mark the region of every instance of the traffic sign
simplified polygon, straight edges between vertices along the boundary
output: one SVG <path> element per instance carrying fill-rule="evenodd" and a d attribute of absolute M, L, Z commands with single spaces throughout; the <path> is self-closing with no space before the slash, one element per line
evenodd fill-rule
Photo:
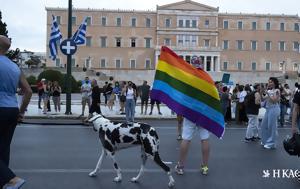
<path fill-rule="evenodd" d="M 63 41 L 62 41 L 60 45 L 60 48 L 63 54 L 68 55 L 72 55 L 76 52 L 77 48 L 76 44 L 75 43 L 72 39 L 67 39 Z"/>

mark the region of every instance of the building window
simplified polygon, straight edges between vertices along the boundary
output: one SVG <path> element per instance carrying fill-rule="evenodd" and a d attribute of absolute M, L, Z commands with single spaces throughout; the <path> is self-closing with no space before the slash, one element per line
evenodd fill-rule
<path fill-rule="evenodd" d="M 271 28 L 271 23 L 270 22 L 266 22 L 266 29 L 268 32 Z"/>
<path fill-rule="evenodd" d="M 89 26 L 91 25 L 91 17 L 88 17 L 86 18 L 87 26 Z"/>
<path fill-rule="evenodd" d="M 223 70 L 227 70 L 228 68 L 228 62 L 223 62 Z"/>
<path fill-rule="evenodd" d="M 237 62 L 237 68 L 240 72 L 242 69 L 242 62 Z"/>
<path fill-rule="evenodd" d="M 294 25 L 294 30 L 295 32 L 299 32 L 299 25 L 300 24 L 296 23 Z"/>
<path fill-rule="evenodd" d="M 60 67 L 61 62 L 60 64 L 60 58 L 56 58 L 55 63 L 56 63 L 56 67 Z"/>
<path fill-rule="evenodd" d="M 166 28 L 170 28 L 171 26 L 171 20 L 169 19 L 165 19 L 165 26 Z"/>
<path fill-rule="evenodd" d="M 56 16 L 56 20 L 58 25 L 62 24 L 61 23 L 61 16 Z"/>
<path fill-rule="evenodd" d="M 280 41 L 279 44 L 279 51 L 285 51 L 285 42 L 284 41 Z"/>
<path fill-rule="evenodd" d="M 107 37 L 100 37 L 101 44 L 99 45 L 103 48 L 108 47 L 106 46 L 107 42 L 106 44 Z"/>
<path fill-rule="evenodd" d="M 209 20 L 205 20 L 205 28 L 208 28 L 209 26 Z"/>
<path fill-rule="evenodd" d="M 72 17 L 72 25 L 75 26 L 76 24 L 76 17 Z"/>
<path fill-rule="evenodd" d="M 257 28 L 257 22 L 252 22 L 252 30 L 256 30 Z"/>
<path fill-rule="evenodd" d="M 257 41 L 251 41 L 251 47 L 252 51 L 256 51 L 257 49 Z"/>
<path fill-rule="evenodd" d="M 131 21 L 131 25 L 132 27 L 136 27 L 136 18 L 132 18 Z"/>
<path fill-rule="evenodd" d="M 178 46 L 183 46 L 183 35 L 179 35 L 178 38 Z"/>
<path fill-rule="evenodd" d="M 223 29 L 228 29 L 228 21 L 226 20 L 224 21 L 223 22 Z"/>
<path fill-rule="evenodd" d="M 131 69 L 135 69 L 136 67 L 136 60 L 132 59 L 130 61 L 130 67 Z"/>
<path fill-rule="evenodd" d="M 190 28 L 190 20 L 185 20 L 185 26 L 186 28 Z"/>
<path fill-rule="evenodd" d="M 151 19 L 150 18 L 146 18 L 146 27 L 149 28 L 151 27 Z"/>
<path fill-rule="evenodd" d="M 131 47 L 136 47 L 136 38 L 131 38 Z"/>
<path fill-rule="evenodd" d="M 185 41 L 184 46 L 190 46 L 190 36 L 188 35 L 185 36 Z"/>
<path fill-rule="evenodd" d="M 242 21 L 238 21 L 238 29 L 241 30 L 243 29 L 243 22 Z"/>
<path fill-rule="evenodd" d="M 164 43 L 164 45 L 169 46 L 171 46 L 171 39 L 169 38 L 165 38 Z"/>
<path fill-rule="evenodd" d="M 285 31 L 285 23 L 280 23 L 280 31 Z"/>
<path fill-rule="evenodd" d="M 179 23 L 178 27 L 179 26 L 181 28 L 183 28 L 183 20 L 179 20 L 178 24 Z"/>
<path fill-rule="evenodd" d="M 101 59 L 100 62 L 100 68 L 105 68 L 106 66 L 106 60 L 105 59 Z"/>
<path fill-rule="evenodd" d="M 88 36 L 90 37 L 86 37 L 86 46 L 91 47 L 91 43 L 92 39 L 91 38 L 93 37 Z"/>
<path fill-rule="evenodd" d="M 120 27 L 122 23 L 122 21 L 120 17 L 119 16 L 116 20 L 116 26 Z"/>
<path fill-rule="evenodd" d="M 210 40 L 209 39 L 205 39 L 204 42 L 204 47 L 209 47 L 210 45 Z"/>
<path fill-rule="evenodd" d="M 192 37 L 192 45 L 193 47 L 197 46 L 197 37 L 198 36 L 194 35 Z"/>
<path fill-rule="evenodd" d="M 102 17 L 101 20 L 101 24 L 102 26 L 106 26 L 107 22 L 106 24 L 106 17 Z"/>
<path fill-rule="evenodd" d="M 192 26 L 193 28 L 197 28 L 197 20 L 192 20 Z"/>
<path fill-rule="evenodd" d="M 85 62 L 85 67 L 87 68 L 91 68 L 91 58 L 90 57 L 86 59 Z"/>
<path fill-rule="evenodd" d="M 251 66 L 251 70 L 254 71 L 256 71 L 256 62 L 252 62 Z"/>
<path fill-rule="evenodd" d="M 298 71 L 298 64 L 294 63 L 296 64 L 293 64 L 293 71 Z"/>
<path fill-rule="evenodd" d="M 229 41 L 228 40 L 224 40 L 223 43 L 223 49 L 226 50 L 227 50 L 229 45 Z"/>
<path fill-rule="evenodd" d="M 121 47 L 121 38 L 117 37 L 119 38 L 116 38 L 116 47 Z"/>
<path fill-rule="evenodd" d="M 271 49 L 271 41 L 265 41 L 265 49 L 266 51 L 270 51 Z"/>
<path fill-rule="evenodd" d="M 117 68 L 121 68 L 121 60 L 120 59 L 116 59 L 115 62 L 116 69 Z"/>
<path fill-rule="evenodd" d="M 145 38 L 145 47 L 147 48 L 151 48 L 151 38 Z"/>
<path fill-rule="evenodd" d="M 150 59 L 146 59 L 145 62 L 145 68 L 147 69 L 151 69 L 151 60 Z"/>
<path fill-rule="evenodd" d="M 75 67 L 76 63 L 76 62 L 75 58 L 72 58 L 71 61 L 71 66 L 74 67 Z"/>
<path fill-rule="evenodd" d="M 299 50 L 299 42 L 295 41 L 293 43 L 293 50 L 298 52 Z"/>
<path fill-rule="evenodd" d="M 271 63 L 267 62 L 265 65 L 265 67 L 266 71 L 270 71 L 271 69 Z"/>
<path fill-rule="evenodd" d="M 237 49 L 239 50 L 243 50 L 243 40 L 237 40 Z"/>

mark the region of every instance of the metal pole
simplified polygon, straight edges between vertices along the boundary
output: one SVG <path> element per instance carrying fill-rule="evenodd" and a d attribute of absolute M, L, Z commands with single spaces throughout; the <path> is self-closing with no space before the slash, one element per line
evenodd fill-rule
<path fill-rule="evenodd" d="M 67 55 L 67 67 L 66 84 L 66 110 L 65 114 L 68 115 L 72 114 L 71 109 L 71 92 L 72 88 L 71 73 L 71 61 L 72 55 Z M 68 38 L 69 40 L 72 36 L 72 0 L 69 0 L 68 11 Z"/>

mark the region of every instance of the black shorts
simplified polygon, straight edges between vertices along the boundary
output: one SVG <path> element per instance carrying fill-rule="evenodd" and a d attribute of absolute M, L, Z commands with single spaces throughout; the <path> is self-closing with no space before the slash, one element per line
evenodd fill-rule
<path fill-rule="evenodd" d="M 141 98 L 141 105 L 145 105 L 144 104 L 148 105 L 149 98 Z"/>
<path fill-rule="evenodd" d="M 150 101 L 151 105 L 154 105 L 156 103 L 158 106 L 160 103 L 160 101 L 151 99 L 151 103 Z"/>

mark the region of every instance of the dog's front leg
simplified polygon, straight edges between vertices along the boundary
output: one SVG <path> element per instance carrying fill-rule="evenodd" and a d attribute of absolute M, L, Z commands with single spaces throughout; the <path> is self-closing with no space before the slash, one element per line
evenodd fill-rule
<path fill-rule="evenodd" d="M 98 171 L 99 171 L 101 164 L 102 164 L 105 153 L 104 147 L 103 149 L 102 147 L 102 152 L 97 163 L 96 167 L 93 171 L 89 173 L 89 176 L 94 177 L 96 176 Z"/>
<path fill-rule="evenodd" d="M 114 169 L 115 169 L 117 173 L 117 177 L 114 178 L 115 183 L 116 182 L 120 182 L 122 181 L 122 177 L 121 170 L 118 165 L 116 161 L 114 153 L 116 152 L 107 152 L 110 156 L 113 162 Z"/>

